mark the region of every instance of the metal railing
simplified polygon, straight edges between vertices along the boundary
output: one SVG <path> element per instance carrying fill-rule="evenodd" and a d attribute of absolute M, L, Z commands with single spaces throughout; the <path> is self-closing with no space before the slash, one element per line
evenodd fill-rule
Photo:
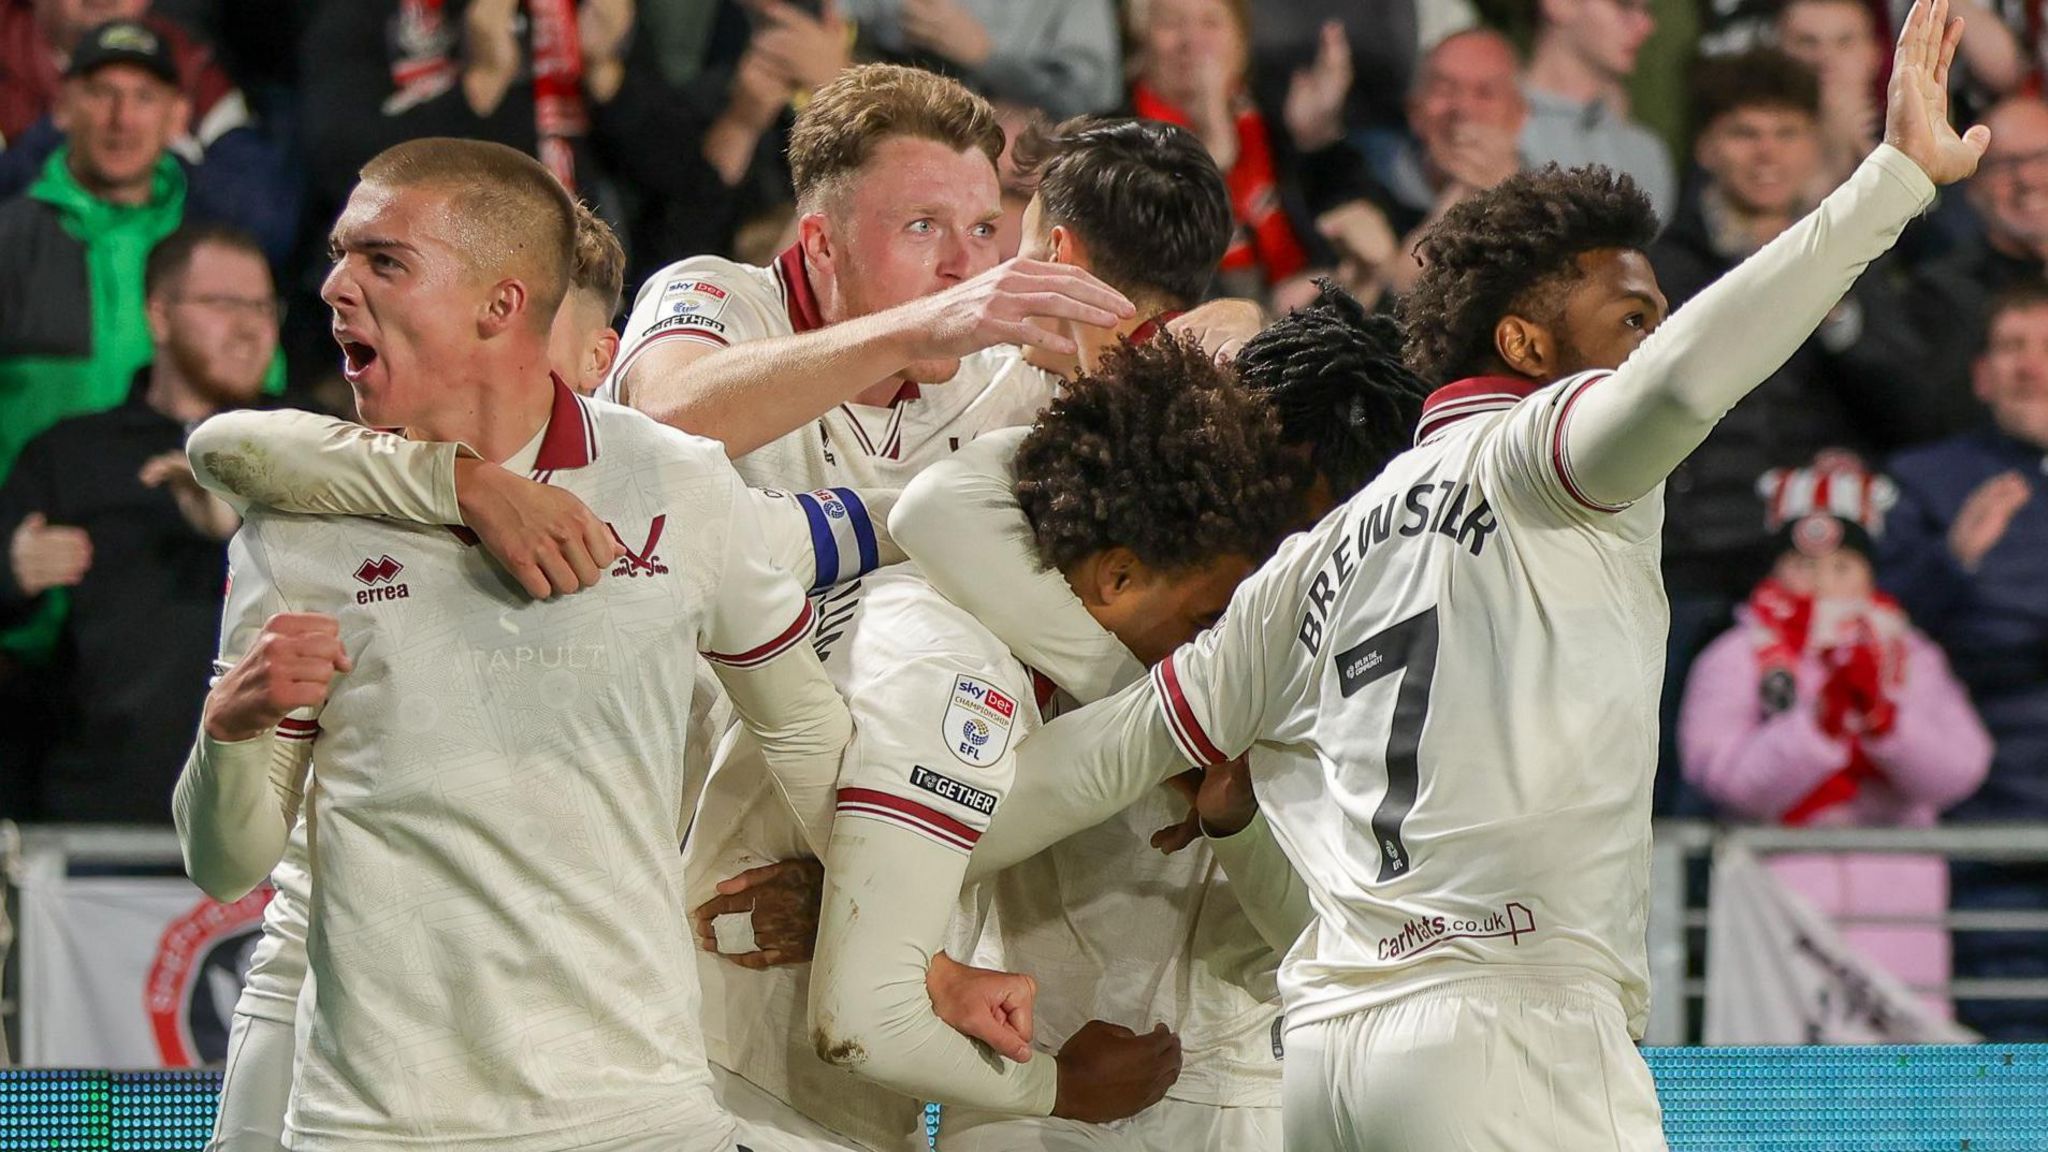
<path fill-rule="evenodd" d="M 1709 916 L 1703 899 L 1711 884 L 1696 883 L 1719 844 L 1735 842 L 1762 856 L 1789 853 L 1893 853 L 1941 856 L 1949 860 L 1989 863 L 2048 863 L 2048 824 L 1979 824 L 1926 828 L 1821 828 L 1725 825 L 1704 821 L 1658 821 L 1655 832 L 1648 950 L 1652 987 L 1652 1008 L 1645 1043 L 1660 1045 L 1698 1044 L 1694 1007 L 1705 998 L 1704 961 Z M 2043 934 L 2043 949 L 2048 952 L 2048 889 L 2042 890 L 2037 908 L 2021 910 L 1951 909 L 1941 921 L 1951 932 L 2026 932 Z M 2048 979 L 1956 979 L 1934 990 L 1957 1000 L 2048 1000 Z M 1879 918 L 1860 918 L 1837 924 L 1880 924 Z"/>

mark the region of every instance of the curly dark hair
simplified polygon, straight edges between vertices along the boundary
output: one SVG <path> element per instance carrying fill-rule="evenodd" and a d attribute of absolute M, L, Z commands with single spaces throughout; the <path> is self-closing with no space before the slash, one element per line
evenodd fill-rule
<path fill-rule="evenodd" d="M 1565 288 L 1580 276 L 1577 256 L 1605 249 L 1645 250 L 1657 234 L 1658 220 L 1650 201 L 1630 177 L 1596 165 L 1566 170 L 1552 164 L 1514 176 L 1455 205 L 1425 234 L 1417 249 L 1425 267 L 1415 287 L 1400 303 L 1398 314 L 1406 331 L 1407 361 L 1426 382 L 1436 385 L 1485 372 L 1494 362 L 1494 332 L 1503 316 L 1519 312 L 1538 322 L 1554 323 L 1561 313 Z"/>
<path fill-rule="evenodd" d="M 1093 371 L 1076 378 L 1040 417 L 1016 454 L 1017 496 L 1033 528 L 1039 557 L 1049 567 L 1063 570 L 1112 546 L 1129 548 L 1146 566 L 1164 571 L 1184 570 L 1230 554 L 1262 561 L 1299 519 L 1305 469 L 1283 442 L 1278 416 L 1190 338 L 1160 338 L 1108 352 Z"/>
<path fill-rule="evenodd" d="M 1342 501 L 1371 481 L 1393 457 L 1410 446 L 1429 387 L 1402 361 L 1403 332 L 1390 316 L 1368 313 L 1356 299 L 1327 279 L 1320 279 L 1318 299 L 1266 328 L 1242 346 L 1234 365 L 1243 384 L 1266 398 L 1281 421 L 1283 440 L 1308 447 L 1312 466 L 1328 483 L 1333 498 Z"/>

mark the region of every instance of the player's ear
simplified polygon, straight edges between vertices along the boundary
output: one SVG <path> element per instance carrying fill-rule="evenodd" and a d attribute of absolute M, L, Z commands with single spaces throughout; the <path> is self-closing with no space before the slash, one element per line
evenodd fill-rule
<path fill-rule="evenodd" d="M 1086 268 L 1089 262 L 1085 244 L 1075 232 L 1064 225 L 1054 225 L 1050 233 L 1047 247 L 1048 257 L 1051 262 Z"/>
<path fill-rule="evenodd" d="M 503 332 L 516 321 L 521 321 L 531 302 L 526 285 L 518 279 L 507 278 L 499 281 L 492 286 L 478 314 L 478 332 L 485 338 L 493 337 Z"/>
<path fill-rule="evenodd" d="M 591 377 L 600 380 L 608 376 L 615 362 L 620 344 L 618 333 L 608 325 L 599 329 L 589 351 Z"/>
<path fill-rule="evenodd" d="M 822 278 L 829 279 L 834 275 L 837 252 L 826 215 L 820 211 L 801 214 L 797 221 L 797 242 L 809 266 Z"/>
<path fill-rule="evenodd" d="M 1114 546 L 1104 551 L 1097 559 L 1094 567 L 1097 597 L 1104 605 L 1112 605 L 1132 592 L 1140 581 L 1142 563 L 1133 551 L 1123 546 Z"/>
<path fill-rule="evenodd" d="M 1495 352 L 1502 363 L 1516 374 L 1539 380 L 1547 378 L 1556 359 L 1555 339 L 1548 328 L 1518 315 L 1510 314 L 1499 321 L 1494 332 Z"/>

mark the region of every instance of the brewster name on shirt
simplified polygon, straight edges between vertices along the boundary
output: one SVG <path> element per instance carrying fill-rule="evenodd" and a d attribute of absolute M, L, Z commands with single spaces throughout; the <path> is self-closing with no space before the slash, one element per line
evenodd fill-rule
<path fill-rule="evenodd" d="M 1383 502 L 1352 513 L 1356 518 L 1311 580 L 1297 635 L 1311 657 L 1319 653 L 1330 608 L 1370 550 L 1395 537 L 1414 538 L 1433 532 L 1467 548 L 1472 556 L 1479 556 L 1499 525 L 1487 501 L 1471 483 L 1459 478 L 1424 481 L 1388 496 Z"/>

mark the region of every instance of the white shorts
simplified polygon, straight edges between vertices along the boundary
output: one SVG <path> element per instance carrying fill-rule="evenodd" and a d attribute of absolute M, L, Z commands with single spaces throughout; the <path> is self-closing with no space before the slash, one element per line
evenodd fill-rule
<path fill-rule="evenodd" d="M 737 1144 L 750 1152 L 866 1152 L 863 1146 L 831 1131 L 741 1076 L 714 1063 L 710 1065 L 714 1094 L 726 1111 L 738 1120 Z M 924 1149 L 922 1139 L 912 1143 L 908 1132 L 901 1147 L 887 1152 L 911 1152 Z"/>
<path fill-rule="evenodd" d="M 233 1017 L 215 1123 L 205 1152 L 281 1152 L 284 1119 L 291 1092 L 294 1061 L 294 1025 L 237 1012 Z"/>
<path fill-rule="evenodd" d="M 1281 1109 L 1274 1107 L 1226 1107 L 1167 1099 L 1126 1120 L 1103 1126 L 1049 1117 L 1013 1117 L 948 1108 L 942 1111 L 937 1152 L 1282 1152 Z"/>
<path fill-rule="evenodd" d="M 1666 1147 L 1653 1079 L 1627 1032 L 1625 1015 L 1610 991 L 1563 981 L 1477 978 L 1414 994 L 1394 1002 L 1288 1030 L 1284 1077 L 1284 1115 L 1287 1152 L 1662 1152 Z"/>

